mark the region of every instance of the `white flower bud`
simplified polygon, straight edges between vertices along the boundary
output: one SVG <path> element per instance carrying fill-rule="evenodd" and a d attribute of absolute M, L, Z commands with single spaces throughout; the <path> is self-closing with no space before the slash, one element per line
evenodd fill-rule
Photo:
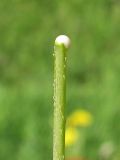
<path fill-rule="evenodd" d="M 68 48 L 70 45 L 70 38 L 68 36 L 64 35 L 60 35 L 56 38 L 55 43 L 55 44 L 59 44 L 58 45 L 64 44 L 65 48 Z"/>

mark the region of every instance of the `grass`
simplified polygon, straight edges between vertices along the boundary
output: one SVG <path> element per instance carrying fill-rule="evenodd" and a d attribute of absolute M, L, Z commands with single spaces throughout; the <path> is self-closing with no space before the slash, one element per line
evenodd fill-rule
<path fill-rule="evenodd" d="M 120 30 L 119 32 L 120 25 L 119 21 L 120 7 L 119 2 L 110 0 L 106 1 L 97 1 L 93 0 L 77 1 L 70 0 L 69 2 L 61 1 L 37 1 L 39 0 L 24 1 L 20 0 L 16 1 L 12 0 L 11 1 L 5 0 L 0 2 L 0 85 L 0 159 L 3 160 L 23 160 L 42 159 L 52 159 L 52 129 L 53 107 L 52 101 L 53 89 L 52 85 L 53 79 L 53 57 L 52 57 L 54 41 L 55 37 L 59 34 L 66 34 L 70 36 L 72 40 L 72 45 L 70 50 L 68 56 L 67 93 L 67 107 L 66 111 L 68 115 L 76 109 L 79 108 L 83 108 L 89 110 L 94 117 L 94 125 L 86 130 L 85 135 L 85 147 L 83 155 L 91 159 L 98 159 L 98 152 L 101 145 L 107 141 L 112 141 L 116 147 L 115 153 L 113 159 L 119 160 L 120 140 L 119 141 L 120 129 L 118 122 L 120 114 L 119 103 L 119 97 L 120 77 L 119 72 L 120 66 L 119 62 L 120 58 L 119 51 L 120 53 Z"/>

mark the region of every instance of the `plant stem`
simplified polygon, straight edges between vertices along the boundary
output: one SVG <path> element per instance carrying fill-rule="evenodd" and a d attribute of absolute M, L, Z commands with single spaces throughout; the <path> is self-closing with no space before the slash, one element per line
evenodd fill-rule
<path fill-rule="evenodd" d="M 64 160 L 65 158 L 65 110 L 66 92 L 66 53 L 67 49 L 66 45 L 63 39 L 63 42 L 59 41 L 58 42 L 56 38 L 54 49 L 54 85 L 54 125 L 53 142 L 53 160 Z"/>

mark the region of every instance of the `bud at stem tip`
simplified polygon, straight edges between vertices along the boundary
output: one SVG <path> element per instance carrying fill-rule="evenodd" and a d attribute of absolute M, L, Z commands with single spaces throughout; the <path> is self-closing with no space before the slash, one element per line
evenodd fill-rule
<path fill-rule="evenodd" d="M 70 45 L 70 38 L 68 36 L 64 35 L 60 35 L 56 38 L 55 43 L 55 44 L 60 45 L 62 44 L 66 47 L 64 48 L 68 48 Z"/>

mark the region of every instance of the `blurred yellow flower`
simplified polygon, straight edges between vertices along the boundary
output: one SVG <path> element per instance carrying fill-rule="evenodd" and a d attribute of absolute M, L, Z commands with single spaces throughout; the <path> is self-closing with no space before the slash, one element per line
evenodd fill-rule
<path fill-rule="evenodd" d="M 75 143 L 78 138 L 78 133 L 76 129 L 76 128 L 71 127 L 67 127 L 66 129 L 65 136 L 65 146 L 69 146 Z"/>
<path fill-rule="evenodd" d="M 92 124 L 93 118 L 90 112 L 83 110 L 78 110 L 74 112 L 68 117 L 67 121 L 67 125 L 70 126 L 71 126 L 78 127 L 76 126 L 86 127 Z"/>

